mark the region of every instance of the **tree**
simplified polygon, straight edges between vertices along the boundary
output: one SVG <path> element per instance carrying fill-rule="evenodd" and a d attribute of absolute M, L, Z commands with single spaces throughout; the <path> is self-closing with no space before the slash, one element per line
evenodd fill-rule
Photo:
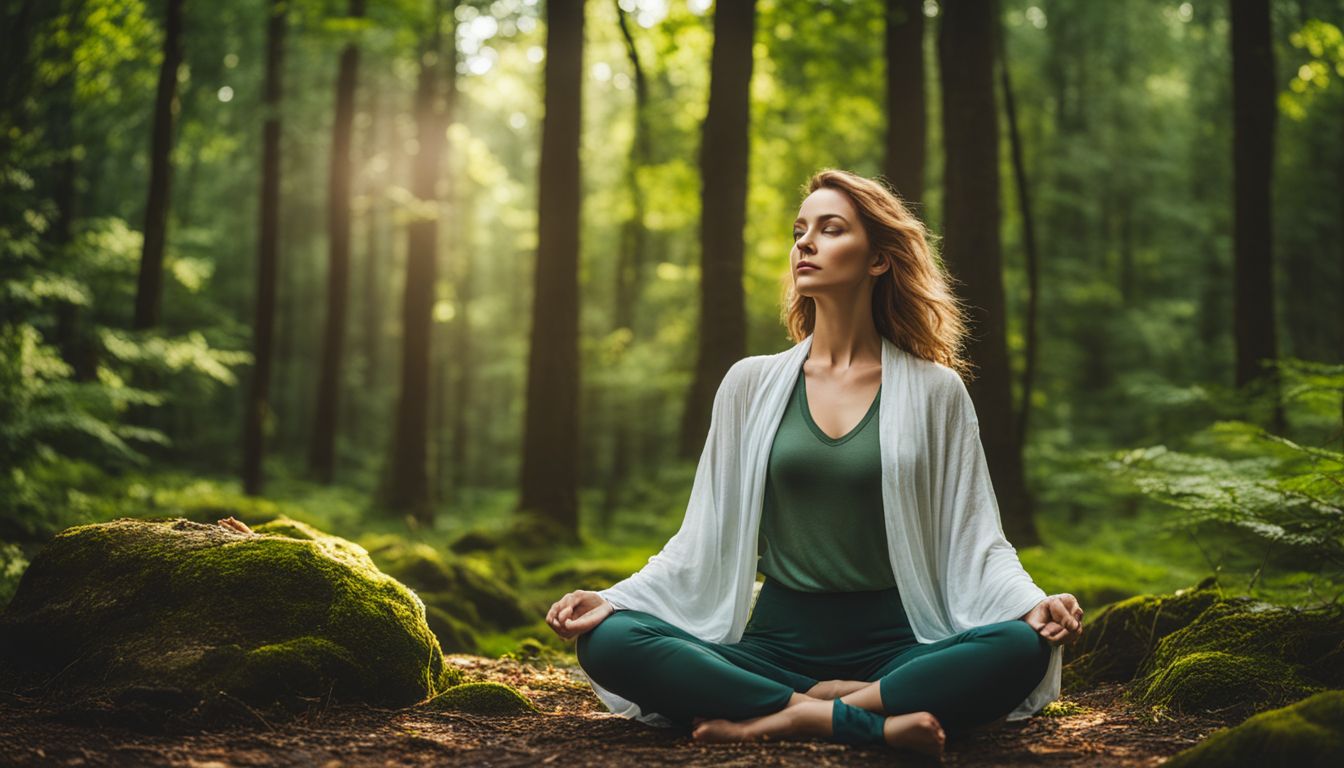
<path fill-rule="evenodd" d="M 1005 115 L 1010 134 L 1010 143 L 1014 177 L 1022 224 L 1028 292 L 1024 335 L 1025 339 L 1024 366 L 1021 382 L 1021 396 L 1016 429 L 1017 443 L 1020 451 L 1025 442 L 1028 430 L 1035 376 L 1038 345 L 1036 329 L 1038 313 L 1039 283 L 1038 255 L 1035 238 L 1034 219 L 1026 167 L 1024 162 L 1013 87 L 1009 69 L 1002 23 L 999 19 L 995 26 L 997 37 L 996 54 L 1005 107 Z"/>
<path fill-rule="evenodd" d="M 348 297 L 351 233 L 350 219 L 351 177 L 351 151 L 359 61 L 359 46 L 353 40 L 345 45 L 340 55 L 336 87 L 335 119 L 333 125 L 328 194 L 328 236 L 329 254 L 327 312 L 322 351 L 322 360 L 317 387 L 316 409 L 310 453 L 310 469 L 322 483 L 331 483 L 335 469 L 335 445 Z M 352 19 L 364 16 L 365 0 L 349 0 L 348 14 Z"/>
<path fill-rule="evenodd" d="M 923 0 L 886 0 L 886 33 L 885 37 L 887 124 L 884 171 L 885 177 L 905 201 L 916 203 L 923 200 L 925 179 L 927 117 L 925 84 Z"/>
<path fill-rule="evenodd" d="M 1273 369 L 1261 367 L 1263 361 L 1277 360 L 1274 278 L 1272 251 L 1272 181 L 1276 103 L 1276 86 L 1269 0 L 1231 0 L 1231 40 L 1233 69 L 1234 255 L 1234 334 L 1236 350 L 1236 386 L 1243 387 L 1257 381 L 1267 386 L 1274 402 L 1273 427 L 1277 432 L 1283 428 L 1284 416 Z"/>
<path fill-rule="evenodd" d="M 437 277 L 438 214 L 423 213 L 409 224 L 402 320 L 403 326 L 401 379 L 390 464 L 380 496 L 390 509 L 409 513 L 421 524 L 432 524 L 433 512 L 428 473 L 428 432 L 432 315 Z M 412 176 L 412 194 L 425 205 L 436 201 L 444 132 L 438 77 L 441 39 L 439 4 L 435 2 L 430 29 L 422 48 L 415 100 L 418 150 Z"/>
<path fill-rule="evenodd" d="M 752 74 L 756 0 L 716 4 L 708 113 L 703 125 L 700 155 L 701 179 L 701 265 L 698 349 L 697 363 L 682 419 L 679 453 L 684 458 L 694 458 L 700 452 L 709 428 L 713 399 L 721 380 L 731 366 L 745 355 L 747 330 L 743 284 L 744 227 L 748 176 L 749 129 L 749 87 Z"/>
<path fill-rule="evenodd" d="M 160 320 L 171 167 L 171 153 L 178 72 L 183 59 L 182 32 L 183 0 L 167 0 L 162 55 L 154 111 L 150 158 L 151 167 L 148 197 L 144 218 L 143 246 L 140 264 L 133 327 L 143 329 L 157 326 Z"/>
<path fill-rule="evenodd" d="M 648 237 L 645 221 L 645 197 L 639 181 L 640 172 L 652 159 L 648 77 L 630 28 L 629 15 L 616 1 L 617 18 L 633 73 L 635 102 L 634 135 L 631 142 L 624 181 L 632 202 L 632 213 L 622 224 L 613 284 L 614 306 L 611 330 L 628 334 L 627 350 L 636 338 L 635 311 L 641 295 Z M 630 475 L 634 426 L 634 415 L 630 394 L 618 386 L 610 388 L 608 409 L 614 418 L 608 473 L 606 477 L 601 517 L 603 530 L 608 530 L 621 500 L 621 491 Z"/>
<path fill-rule="evenodd" d="M 970 307 L 971 335 L 965 352 L 981 372 L 968 386 L 978 414 L 982 438 L 1006 534 L 1018 545 L 1035 544 L 1039 539 L 1030 514 L 1023 476 L 1022 454 L 1016 437 L 1012 410 L 1000 233 L 999 141 L 993 75 L 997 4 L 970 0 L 944 0 L 938 42 L 942 92 L 945 152 L 944 257 L 951 272 L 963 286 L 963 295 Z"/>
<path fill-rule="evenodd" d="M 520 509 L 556 525 L 559 531 L 578 540 L 578 486 L 579 370 L 578 323 L 579 226 L 581 192 L 579 154 L 581 115 L 584 0 L 552 0 L 546 11 L 547 29 L 544 108 L 539 176 L 538 234 L 527 380 Z"/>
<path fill-rule="evenodd" d="M 263 464 L 265 448 L 265 428 L 270 414 L 269 383 L 272 368 L 278 262 L 281 121 L 279 111 L 282 89 L 282 70 L 286 27 L 285 0 L 270 0 L 266 39 L 267 49 L 264 94 L 266 116 L 263 128 L 262 182 L 259 208 L 260 226 L 253 333 L 254 365 L 246 409 L 243 460 L 243 481 L 245 493 L 259 495 L 264 485 Z"/>

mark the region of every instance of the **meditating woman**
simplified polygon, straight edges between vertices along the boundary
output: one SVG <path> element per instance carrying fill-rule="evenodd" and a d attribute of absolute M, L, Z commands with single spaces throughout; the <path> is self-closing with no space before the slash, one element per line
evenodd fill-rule
<path fill-rule="evenodd" d="M 647 722 L 689 728 L 697 741 L 819 736 L 845 743 L 884 743 L 940 756 L 947 734 L 1006 719 L 1025 718 L 1059 696 L 1061 644 L 1078 638 L 1083 612 L 1071 594 L 1047 596 L 1026 573 L 1003 532 L 971 400 L 961 377 L 970 366 L 958 353 L 967 330 L 962 311 L 929 245 L 924 225 L 882 184 L 847 172 L 828 169 L 811 178 L 794 227 L 783 318 L 796 345 L 782 353 L 745 358 L 730 368 L 716 394 L 709 433 L 681 528 L 641 570 L 605 590 L 570 592 L 552 605 L 546 621 L 561 637 L 577 638 L 576 656 L 598 695 L 615 712 Z"/>

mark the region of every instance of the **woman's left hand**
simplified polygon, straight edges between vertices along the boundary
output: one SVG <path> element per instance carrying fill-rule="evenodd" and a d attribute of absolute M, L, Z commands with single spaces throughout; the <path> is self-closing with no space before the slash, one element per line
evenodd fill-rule
<path fill-rule="evenodd" d="M 1049 596 L 1040 602 L 1022 618 L 1042 636 L 1053 645 L 1075 642 L 1081 635 L 1083 611 L 1073 594 L 1062 593 Z"/>

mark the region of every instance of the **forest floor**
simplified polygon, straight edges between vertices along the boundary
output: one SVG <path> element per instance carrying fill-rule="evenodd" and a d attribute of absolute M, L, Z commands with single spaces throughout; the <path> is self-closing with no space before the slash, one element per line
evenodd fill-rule
<path fill-rule="evenodd" d="M 468 681 L 489 680 L 510 684 L 532 699 L 545 714 L 504 717 L 430 711 L 424 708 L 388 709 L 337 705 L 280 724 L 257 718 L 249 725 L 169 734 L 109 725 L 109 718 L 87 708 L 77 713 L 14 699 L 0 701 L 0 765 L 41 766 L 162 765 L 220 768 L 227 766 L 408 766 L 431 765 L 520 766 L 802 766 L 931 765 L 934 761 L 880 747 L 845 746 L 814 739 L 743 744 L 698 744 L 683 732 L 650 727 L 606 712 L 578 669 L 466 655 L 452 655 Z M 1060 715 L 1041 716 L 948 741 L 943 766 L 1155 766 L 1227 723 L 1214 718 L 1158 716 L 1126 705 L 1121 685 L 1107 685 L 1065 697 Z"/>

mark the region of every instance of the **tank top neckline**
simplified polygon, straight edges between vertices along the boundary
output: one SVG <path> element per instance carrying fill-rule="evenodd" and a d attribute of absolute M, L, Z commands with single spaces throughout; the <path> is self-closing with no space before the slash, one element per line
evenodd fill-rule
<path fill-rule="evenodd" d="M 882 389 L 880 384 L 872 402 L 864 416 L 853 428 L 843 435 L 837 438 L 830 437 L 816 424 L 811 413 L 806 390 L 805 374 L 800 370 L 796 387 L 796 394 L 803 418 L 812 433 L 824 444 L 832 447 L 842 445 L 856 436 L 868 423 L 877 411 Z"/>

